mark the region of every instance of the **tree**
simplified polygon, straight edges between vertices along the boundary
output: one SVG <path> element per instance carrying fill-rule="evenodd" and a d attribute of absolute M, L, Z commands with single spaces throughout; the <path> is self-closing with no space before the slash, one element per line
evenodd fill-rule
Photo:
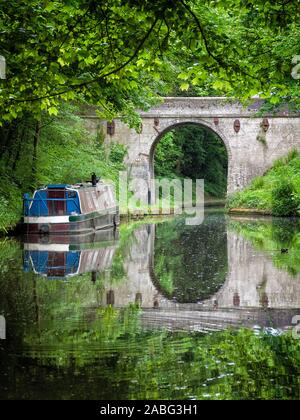
<path fill-rule="evenodd" d="M 10 121 L 29 112 L 39 119 L 44 111 L 56 116 L 59 101 L 84 100 L 99 106 L 99 110 L 109 119 L 118 114 L 133 126 L 139 125 L 132 112 L 136 107 L 147 108 L 159 94 L 166 92 L 170 85 L 162 86 L 161 80 L 171 80 L 175 72 L 181 81 L 181 90 L 186 91 L 192 85 L 201 90 L 204 86 L 219 92 L 245 98 L 261 92 L 275 103 L 283 96 L 294 100 L 299 97 L 299 82 L 291 77 L 292 61 L 298 52 L 299 38 L 299 24 L 297 18 L 299 0 L 289 0 L 281 3 L 258 0 L 217 0 L 204 2 L 197 0 L 108 0 L 70 0 L 66 1 L 36 0 L 0 0 L 1 53 L 7 60 L 7 79 L 1 81 L 0 103 L 1 121 Z"/>

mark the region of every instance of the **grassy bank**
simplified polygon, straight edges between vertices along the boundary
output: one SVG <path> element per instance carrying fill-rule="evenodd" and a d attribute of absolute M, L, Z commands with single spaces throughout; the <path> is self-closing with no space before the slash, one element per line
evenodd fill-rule
<path fill-rule="evenodd" d="M 108 157 L 106 157 L 100 136 L 92 136 L 86 131 L 83 120 L 76 115 L 76 108 L 72 106 L 65 106 L 59 117 L 42 122 L 42 127 L 38 147 L 34 149 L 33 134 L 29 126 L 22 142 L 20 141 L 17 149 L 8 147 L 0 159 L 0 234 L 4 234 L 15 226 L 20 219 L 22 211 L 22 193 L 32 191 L 39 186 L 50 183 L 72 183 L 89 179 L 91 172 L 95 172 L 103 178 L 118 182 L 118 173 L 123 167 L 122 163 L 125 151 L 118 144 L 113 148 Z M 11 139 L 10 143 L 15 144 Z"/>
<path fill-rule="evenodd" d="M 229 197 L 227 201 L 227 207 L 229 210 L 236 209 L 254 209 L 263 211 L 274 216 L 300 216 L 300 155 L 296 150 L 292 150 L 287 156 L 276 161 L 271 169 L 263 176 L 254 179 L 248 188 Z"/>

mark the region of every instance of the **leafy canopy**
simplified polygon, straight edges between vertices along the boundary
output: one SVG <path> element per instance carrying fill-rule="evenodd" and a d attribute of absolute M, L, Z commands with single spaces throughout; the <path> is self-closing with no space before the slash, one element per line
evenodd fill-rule
<path fill-rule="evenodd" d="M 134 114 L 134 108 L 149 108 L 158 96 L 180 91 L 184 94 L 223 94 L 245 98 L 260 93 L 276 104 L 282 99 L 299 100 L 299 81 L 291 76 L 293 66 L 292 61 L 299 52 L 300 35 L 298 18 L 299 0 L 278 2 L 258 0 L 215 0 L 211 1 L 189 0 L 102 0 L 56 0 L 0 0 L 0 52 L 7 60 L 7 78 L 0 81 L 0 107 L 1 123 L 20 117 L 26 112 L 31 112 L 39 120 L 43 112 L 53 115 L 57 115 L 59 101 L 83 100 L 98 105 L 100 114 L 109 120 L 119 114 L 132 126 L 137 126 L 137 121 L 129 116 Z"/>

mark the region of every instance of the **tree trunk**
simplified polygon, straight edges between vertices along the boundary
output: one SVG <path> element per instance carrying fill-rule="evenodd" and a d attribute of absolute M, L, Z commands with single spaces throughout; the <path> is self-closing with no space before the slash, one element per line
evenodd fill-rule
<path fill-rule="evenodd" d="M 32 168 L 32 172 L 33 184 L 37 183 L 36 182 L 37 168 L 37 162 L 38 148 L 40 137 L 41 126 L 41 122 L 37 120 L 36 124 L 33 142 L 33 151 Z"/>
<path fill-rule="evenodd" d="M 26 120 L 24 120 L 21 125 L 20 129 L 20 133 L 18 136 L 18 143 L 16 149 L 16 151 L 12 166 L 12 170 L 15 171 L 16 168 L 19 161 L 22 147 L 27 133 Z"/>

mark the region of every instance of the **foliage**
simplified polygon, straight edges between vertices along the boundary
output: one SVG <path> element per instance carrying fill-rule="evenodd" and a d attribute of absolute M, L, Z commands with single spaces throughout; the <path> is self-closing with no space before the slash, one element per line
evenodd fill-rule
<path fill-rule="evenodd" d="M 193 50 L 196 61 L 178 76 L 184 81 L 183 89 L 187 89 L 190 84 L 198 85 L 200 80 L 204 80 L 215 89 L 232 96 L 247 99 L 254 95 L 258 95 L 262 98 L 267 98 L 271 106 L 276 105 L 283 101 L 299 101 L 299 81 L 292 78 L 293 61 L 298 54 L 299 36 L 299 23 L 293 13 L 297 13 L 299 5 L 297 1 L 288 1 L 281 5 L 261 0 L 249 1 L 219 0 L 213 3 L 214 10 L 211 7 L 213 2 L 201 3 L 195 1 L 191 7 L 197 17 L 195 25 L 205 39 L 208 56 L 204 53 L 200 45 L 196 43 L 197 47 Z M 194 38 L 191 34 L 189 39 Z"/>
<path fill-rule="evenodd" d="M 176 136 L 177 132 L 174 130 L 166 133 L 159 142 L 155 149 L 155 175 L 159 177 L 172 179 L 172 178 L 181 176 L 180 169 L 180 163 L 183 156 L 182 145 L 179 145 Z"/>
<path fill-rule="evenodd" d="M 186 124 L 188 125 L 178 126 L 174 129 L 163 136 L 156 147 L 155 152 L 155 173 L 157 177 L 174 178 L 179 177 L 181 178 L 204 179 L 205 183 L 205 192 L 213 196 L 222 197 L 226 195 L 227 179 L 227 167 L 228 161 L 226 148 L 221 139 L 212 132 L 205 128 L 194 124 Z"/>
<path fill-rule="evenodd" d="M 284 182 L 275 187 L 272 191 L 272 214 L 275 216 L 297 216 L 300 203 L 300 201 L 298 198 L 298 203 L 295 197 L 295 192 L 293 186 L 290 182 Z"/>
<path fill-rule="evenodd" d="M 157 25 L 161 19 L 155 13 L 130 6 L 124 2 L 122 6 L 118 0 L 100 3 L 83 0 L 44 2 L 32 0 L 28 2 L 13 1 L 9 3 L 1 0 L 1 52 L 7 59 L 7 76 L 1 91 L 1 109 L 2 121 L 10 121 L 29 112 L 38 120 L 44 111 L 53 116 L 59 113 L 58 105 L 60 100 L 68 101 L 81 98 L 99 106 L 99 112 L 103 112 L 110 121 L 117 112 L 128 116 L 135 107 L 148 107 L 153 102 L 153 95 L 149 89 L 149 63 L 151 54 L 144 50 L 144 55 L 136 57 L 150 36 Z M 141 89 L 138 85 L 138 79 L 146 87 Z M 142 60 L 138 72 L 137 59 Z M 142 69 L 143 62 L 147 68 Z"/>
<path fill-rule="evenodd" d="M 22 206 L 22 200 L 21 196 L 20 191 L 14 183 L 6 177 L 2 177 L 0 180 L 1 185 L 0 188 L 0 235 L 3 233 L 7 233 L 8 229 L 16 224 L 20 217 Z"/>
<path fill-rule="evenodd" d="M 124 145 L 117 143 L 113 143 L 111 146 L 109 157 L 109 158 L 112 163 L 119 164 L 123 164 L 124 159 L 127 153 L 127 149 Z"/>
<path fill-rule="evenodd" d="M 300 154 L 296 150 L 292 150 L 284 157 L 276 161 L 273 166 L 263 177 L 259 177 L 253 180 L 249 187 L 242 191 L 235 194 L 228 198 L 227 203 L 227 208 L 251 208 L 264 210 L 277 216 L 298 216 L 300 203 Z"/>
<path fill-rule="evenodd" d="M 50 1 L 1 0 L 0 24 L 1 28 L 1 54 L 7 59 L 7 79 L 1 81 L 0 106 L 1 123 L 12 121 L 29 113 L 38 121 L 44 112 L 54 116 L 58 114 L 60 101 L 84 100 L 98 106 L 99 113 L 109 120 L 118 114 L 136 128 L 140 122 L 134 116 L 134 109 L 150 107 L 160 94 L 180 91 L 201 94 L 225 94 L 247 99 L 257 93 L 276 104 L 282 100 L 293 101 L 299 99 L 299 82 L 291 76 L 294 58 L 298 53 L 299 39 L 298 0 L 291 0 L 281 5 L 261 0 L 249 1 L 220 0 L 204 2 L 197 0 L 181 0 L 176 2 L 152 0 L 134 1 L 107 0 L 99 2 L 90 0 Z"/>

